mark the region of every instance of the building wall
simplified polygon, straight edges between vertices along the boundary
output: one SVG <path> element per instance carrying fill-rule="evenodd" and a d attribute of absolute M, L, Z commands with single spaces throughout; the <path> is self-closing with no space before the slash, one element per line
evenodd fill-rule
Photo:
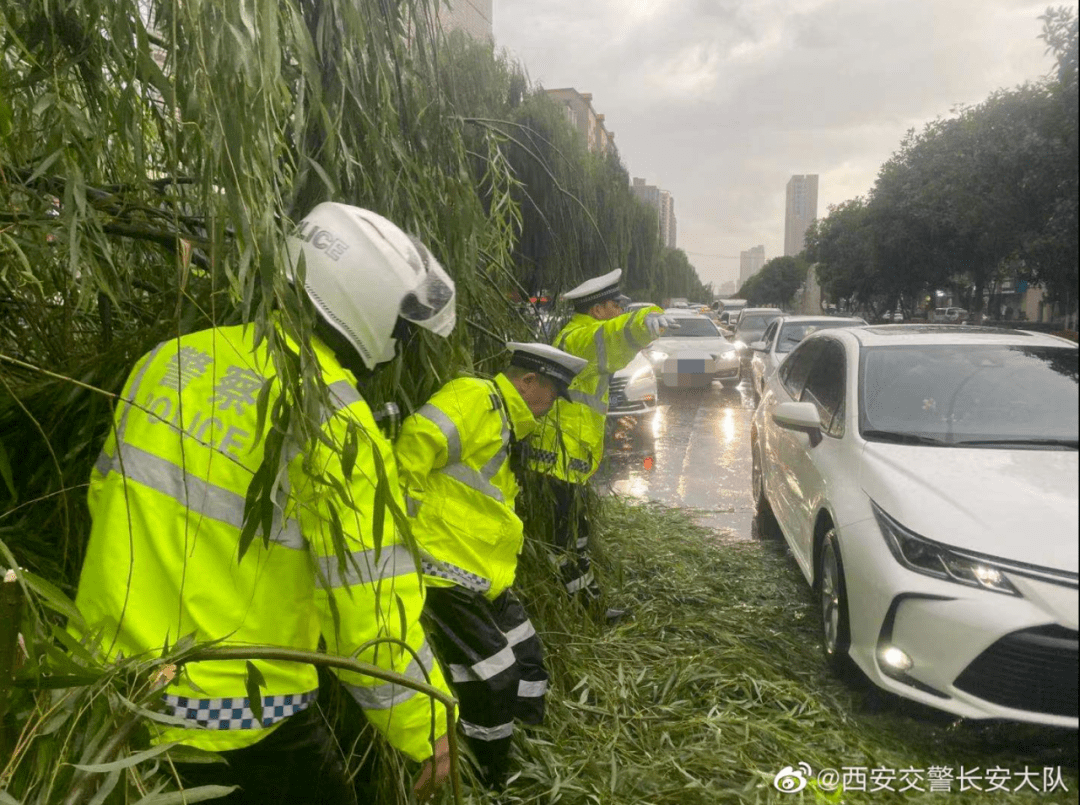
<path fill-rule="evenodd" d="M 439 21 L 444 30 L 461 30 L 478 40 L 493 42 L 493 0 L 449 0 L 449 7 L 440 1 L 438 15 Z"/>
<path fill-rule="evenodd" d="M 659 213 L 660 211 L 660 234 L 661 242 L 666 246 L 670 248 L 675 248 L 676 234 L 676 221 L 674 211 L 674 200 L 671 193 L 661 189 L 659 194 L 660 198 Z"/>
<path fill-rule="evenodd" d="M 644 178 L 634 177 L 630 188 L 635 196 L 651 206 L 656 210 L 661 244 L 670 248 L 676 248 L 677 236 L 677 223 L 674 210 L 674 197 L 670 192 L 646 183 Z"/>
<path fill-rule="evenodd" d="M 607 130 L 604 121 L 604 115 L 596 113 L 592 106 L 592 94 L 580 92 L 573 88 L 562 88 L 545 91 L 553 100 L 564 105 L 567 110 L 567 117 L 584 141 L 589 151 L 603 155 L 615 151 L 614 140 L 614 133 Z"/>
<path fill-rule="evenodd" d="M 818 188 L 818 175 L 793 175 L 787 184 L 786 199 L 784 256 L 795 256 L 803 250 L 806 229 L 817 218 Z"/>
<path fill-rule="evenodd" d="M 765 262 L 764 245 L 759 245 L 748 250 L 740 252 L 740 269 L 738 282 L 737 284 L 740 288 L 747 280 L 761 269 Z"/>

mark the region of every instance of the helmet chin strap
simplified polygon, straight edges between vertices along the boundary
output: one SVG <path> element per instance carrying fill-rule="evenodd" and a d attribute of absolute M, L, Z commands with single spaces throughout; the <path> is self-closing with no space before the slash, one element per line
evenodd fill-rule
<path fill-rule="evenodd" d="M 330 348 L 341 365 L 350 371 L 357 377 L 358 381 L 372 374 L 371 370 L 367 368 L 356 349 L 339 333 L 320 316 L 316 314 L 315 321 L 315 335 Z"/>
<path fill-rule="evenodd" d="M 399 317 L 392 332 L 392 336 L 395 342 L 395 356 L 400 357 L 408 353 L 415 348 L 417 338 L 420 328 L 412 323 Z"/>

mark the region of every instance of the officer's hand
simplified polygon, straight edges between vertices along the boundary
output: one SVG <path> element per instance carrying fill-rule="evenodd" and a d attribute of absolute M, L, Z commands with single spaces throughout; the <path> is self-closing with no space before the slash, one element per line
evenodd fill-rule
<path fill-rule="evenodd" d="M 658 338 L 661 334 L 663 330 L 672 329 L 679 329 L 679 325 L 673 316 L 672 317 L 657 313 L 651 313 L 646 316 L 645 321 L 647 327 L 653 338 Z"/>
<path fill-rule="evenodd" d="M 414 785 L 414 792 L 420 800 L 425 800 L 431 797 L 447 781 L 451 768 L 448 737 L 444 735 L 434 744 L 432 757 L 424 762 Z"/>

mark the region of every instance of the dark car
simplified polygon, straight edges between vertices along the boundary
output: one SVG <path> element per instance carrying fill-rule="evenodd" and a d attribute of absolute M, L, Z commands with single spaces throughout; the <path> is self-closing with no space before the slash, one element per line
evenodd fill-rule
<path fill-rule="evenodd" d="M 749 346 L 753 342 L 760 341 L 767 327 L 775 320 L 783 315 L 783 311 L 777 308 L 743 308 L 734 331 L 731 337 L 732 343 L 739 353 L 741 369 L 744 376 L 748 374 L 753 353 Z"/>

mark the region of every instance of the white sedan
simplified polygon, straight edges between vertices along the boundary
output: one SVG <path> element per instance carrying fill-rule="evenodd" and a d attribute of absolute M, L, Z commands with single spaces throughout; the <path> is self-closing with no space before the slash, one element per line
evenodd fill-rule
<path fill-rule="evenodd" d="M 774 321 L 766 328 L 761 341 L 754 341 L 749 346 L 753 353 L 751 361 L 751 372 L 752 390 L 757 397 L 762 393 L 765 379 L 778 367 L 792 350 L 809 334 L 818 330 L 834 327 L 847 327 L 862 326 L 868 324 L 864 319 L 856 317 L 815 316 L 799 315 L 797 316 L 784 316 Z"/>
<path fill-rule="evenodd" d="M 644 350 L 661 385 L 668 388 L 707 388 L 715 378 L 725 386 L 736 386 L 740 379 L 738 354 L 734 347 L 721 333 L 708 317 L 697 315 L 678 315 L 676 319 L 678 327 L 666 331 Z"/>
<path fill-rule="evenodd" d="M 1078 349 L 1061 338 L 1020 331 L 921 325 L 822 330 L 806 338 L 769 379 L 752 422 L 753 488 L 763 529 L 776 523 L 820 601 L 822 640 L 826 657 L 838 672 L 855 665 L 879 687 L 963 717 L 1007 719 L 1078 728 Z"/>
<path fill-rule="evenodd" d="M 640 424 L 651 424 L 651 415 L 655 412 L 657 403 L 657 381 L 651 364 L 643 352 L 639 352 L 626 366 L 611 377 L 609 388 L 608 421 L 618 420 L 628 416 L 634 418 Z"/>

